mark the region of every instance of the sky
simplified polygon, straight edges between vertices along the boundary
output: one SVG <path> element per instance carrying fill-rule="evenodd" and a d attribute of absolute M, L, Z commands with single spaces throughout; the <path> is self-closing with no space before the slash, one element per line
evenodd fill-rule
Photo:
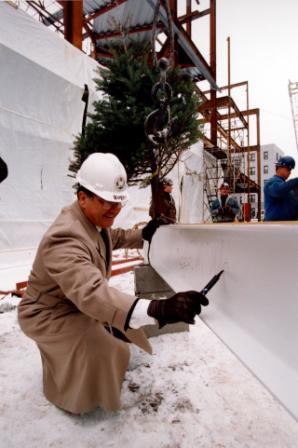
<path fill-rule="evenodd" d="M 57 408 L 47 401 L 42 392 L 41 359 L 36 345 L 22 333 L 17 322 L 16 306 L 19 299 L 11 296 L 3 299 L 0 295 L 0 396 L 0 448 L 108 448 L 251 448 L 290 448 L 298 446 L 298 424 L 249 371 L 240 362 L 199 318 L 189 332 L 167 334 L 150 339 L 154 355 L 149 355 L 131 345 L 131 360 L 124 380 L 121 397 L 123 409 L 115 413 L 99 410 L 80 416 L 73 416 Z M 133 275 L 132 272 L 111 278 L 111 286 L 133 294 Z M 15 274 L 7 269 L 6 276 Z"/>
<path fill-rule="evenodd" d="M 296 146 L 295 135 L 288 89 L 288 80 L 298 83 L 298 4 L 297 0 L 217 0 L 217 77 L 218 85 L 222 86 L 228 84 L 227 53 L 227 37 L 230 37 L 231 55 L 231 83 L 249 81 L 249 108 L 260 108 L 260 118 L 261 144 L 274 143 L 282 149 L 285 154 L 293 156 L 298 164 L 298 150 Z M 201 48 L 200 32 L 205 29 L 204 19 L 199 19 L 194 22 L 193 29 L 193 39 L 199 48 Z M 199 6 L 193 1 L 193 7 L 203 10 L 208 6 L 209 0 L 200 0 Z"/>

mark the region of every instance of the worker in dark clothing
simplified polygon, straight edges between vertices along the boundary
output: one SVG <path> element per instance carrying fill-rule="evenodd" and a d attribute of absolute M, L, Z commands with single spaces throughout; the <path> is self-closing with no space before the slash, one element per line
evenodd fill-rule
<path fill-rule="evenodd" d="M 160 183 L 159 190 L 160 190 L 156 198 L 154 204 L 154 208 L 152 200 L 151 202 L 149 211 L 149 215 L 153 218 L 159 217 L 160 216 L 168 218 L 170 222 L 176 223 L 176 208 L 174 199 L 172 195 L 173 186 L 173 182 L 170 178 L 166 178 Z"/>
<path fill-rule="evenodd" d="M 0 158 L 0 183 L 7 178 L 8 174 L 8 170 L 7 165 L 1 157 Z"/>
<path fill-rule="evenodd" d="M 219 196 L 211 203 L 211 214 L 213 222 L 233 222 L 238 214 L 240 210 L 238 202 L 236 198 L 230 196 L 230 188 L 228 183 L 224 181 L 221 185 L 218 190 Z"/>
<path fill-rule="evenodd" d="M 291 173 L 291 170 L 295 168 L 295 160 L 290 156 L 283 156 L 276 162 L 276 174 L 268 180 L 264 187 L 265 211 L 265 221 L 294 220 L 298 219 L 298 178 L 295 178 L 288 181 L 287 180 Z"/>

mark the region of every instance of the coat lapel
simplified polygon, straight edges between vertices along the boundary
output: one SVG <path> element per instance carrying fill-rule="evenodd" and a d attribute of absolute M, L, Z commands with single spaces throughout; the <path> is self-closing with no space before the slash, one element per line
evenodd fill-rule
<path fill-rule="evenodd" d="M 110 277 L 111 272 L 112 244 L 110 233 L 108 230 L 109 229 L 102 229 L 100 233 L 100 236 L 102 240 L 104 246 L 105 252 L 106 268 L 107 272 L 107 276 Z"/>

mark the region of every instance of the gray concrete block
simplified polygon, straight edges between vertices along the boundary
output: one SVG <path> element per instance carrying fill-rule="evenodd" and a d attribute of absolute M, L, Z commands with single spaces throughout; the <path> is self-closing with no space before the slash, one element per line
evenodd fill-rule
<path fill-rule="evenodd" d="M 137 265 L 134 269 L 135 283 L 135 292 L 138 296 L 139 293 L 146 294 L 152 294 L 167 293 L 171 292 L 174 293 L 170 286 L 162 279 L 159 275 L 150 265 L 146 264 Z"/>
<path fill-rule="evenodd" d="M 160 329 L 159 330 L 158 325 L 147 325 L 143 327 L 143 329 L 145 333 L 148 338 L 158 336 L 164 334 L 176 333 L 183 332 L 188 332 L 189 330 L 189 325 L 183 322 L 178 323 L 166 325 L 162 328 Z"/>
<path fill-rule="evenodd" d="M 136 296 L 147 299 L 157 299 L 171 296 L 176 293 L 172 289 L 159 275 L 150 265 L 147 265 L 139 265 L 134 268 L 135 284 L 135 292 Z M 183 322 L 178 322 L 180 323 L 170 324 L 165 326 L 160 330 L 157 325 L 145 325 L 143 328 L 147 337 L 154 337 L 163 334 L 180 332 L 189 331 L 189 325 Z"/>

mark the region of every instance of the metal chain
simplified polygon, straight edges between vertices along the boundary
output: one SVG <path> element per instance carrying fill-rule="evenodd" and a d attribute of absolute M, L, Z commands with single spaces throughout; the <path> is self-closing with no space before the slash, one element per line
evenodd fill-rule
<path fill-rule="evenodd" d="M 172 95 L 172 89 L 166 78 L 167 71 L 173 64 L 174 45 L 173 44 L 174 40 L 170 10 L 168 0 L 164 0 L 166 12 L 167 12 L 168 25 L 170 44 L 170 59 L 162 58 L 157 62 L 155 47 L 155 43 L 157 22 L 161 4 L 160 0 L 158 0 L 155 7 L 153 20 L 152 33 L 153 64 L 157 67 L 160 73 L 160 79 L 153 87 L 151 91 L 151 95 L 155 103 L 158 107 L 146 117 L 144 125 L 146 137 L 155 146 L 166 145 L 168 139 L 172 133 L 172 126 L 175 119 L 171 118 L 170 102 Z"/>
<path fill-rule="evenodd" d="M 172 129 L 172 122 L 170 106 L 170 102 L 172 95 L 172 89 L 170 85 L 166 80 L 166 73 L 169 67 L 169 61 L 165 58 L 161 58 L 158 64 L 160 72 L 160 79 L 153 87 L 151 91 L 152 99 L 159 106 L 146 117 L 144 126 L 145 128 L 145 133 L 149 141 L 155 146 L 168 143 L 167 142 L 168 137 L 170 137 Z"/>

